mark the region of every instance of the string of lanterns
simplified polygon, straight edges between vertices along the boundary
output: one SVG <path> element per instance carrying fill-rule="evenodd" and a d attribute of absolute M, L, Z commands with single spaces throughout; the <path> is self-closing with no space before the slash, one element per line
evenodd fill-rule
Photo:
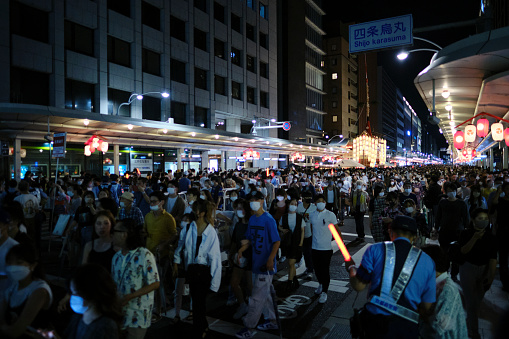
<path fill-rule="evenodd" d="M 85 142 L 84 153 L 85 156 L 89 156 L 97 150 L 101 151 L 104 155 L 108 150 L 109 144 L 104 140 L 102 140 L 100 136 L 96 135 L 93 135 L 92 137 L 87 140 L 87 142 Z"/>
<path fill-rule="evenodd" d="M 489 120 L 483 117 L 477 121 L 476 125 L 472 124 L 466 125 L 464 132 L 461 129 L 455 132 L 453 140 L 455 149 L 463 149 L 466 143 L 475 142 L 476 135 L 481 138 L 485 138 L 488 134 L 490 130 Z M 505 140 L 506 145 L 509 146 L 509 128 L 504 128 L 501 122 L 496 122 L 491 125 L 491 134 L 493 141 L 500 141 Z M 486 115 L 505 122 L 509 123 L 508 121 L 488 113 L 482 112 L 484 113 L 479 114 L 474 117 L 467 120 L 455 128 L 457 128 L 481 115 Z"/>

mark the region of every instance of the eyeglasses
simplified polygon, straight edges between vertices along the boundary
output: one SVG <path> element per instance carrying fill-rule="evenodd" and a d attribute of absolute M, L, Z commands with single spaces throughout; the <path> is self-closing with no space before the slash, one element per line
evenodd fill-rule
<path fill-rule="evenodd" d="M 150 200 L 150 204 L 157 204 L 161 201 L 156 200 L 158 201 L 152 200 Z"/>

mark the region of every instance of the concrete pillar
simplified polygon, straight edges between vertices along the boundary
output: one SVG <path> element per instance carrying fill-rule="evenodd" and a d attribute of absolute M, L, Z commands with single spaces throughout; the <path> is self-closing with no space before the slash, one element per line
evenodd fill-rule
<path fill-rule="evenodd" d="M 15 180 L 19 182 L 21 179 L 21 139 L 17 138 L 14 141 L 13 153 L 14 157 L 14 170 Z"/>
<path fill-rule="evenodd" d="M 493 171 L 494 169 L 494 151 L 492 147 L 489 151 L 489 163 L 490 171 Z"/>
<path fill-rule="evenodd" d="M 181 148 L 177 149 L 177 169 L 179 170 L 183 170 L 182 159 L 181 155 L 185 152 L 184 149 L 185 148 Z"/>
<path fill-rule="evenodd" d="M 508 162 L 509 150 L 507 146 L 503 145 L 502 147 L 504 148 L 502 149 L 503 155 L 503 168 L 501 169 L 508 169 Z"/>
<path fill-rule="evenodd" d="M 114 144 L 114 157 L 113 161 L 114 165 L 114 173 L 120 176 L 119 169 L 119 146 L 118 144 Z"/>
<path fill-rule="evenodd" d="M 226 157 L 225 153 L 226 153 L 225 151 L 221 151 L 221 158 L 219 164 L 219 168 L 220 166 L 221 170 L 225 170 L 226 164 Z"/>
<path fill-rule="evenodd" d="M 204 169 L 209 167 L 209 158 L 208 151 L 203 151 L 201 155 L 201 169 L 204 170 Z"/>

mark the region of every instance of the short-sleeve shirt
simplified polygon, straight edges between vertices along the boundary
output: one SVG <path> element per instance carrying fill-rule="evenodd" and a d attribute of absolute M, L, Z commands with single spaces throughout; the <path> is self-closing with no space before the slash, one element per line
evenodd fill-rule
<path fill-rule="evenodd" d="M 126 208 L 121 208 L 119 211 L 118 216 L 118 220 L 131 219 L 133 219 L 136 225 L 136 226 L 141 228 L 144 224 L 144 217 L 142 212 L 138 207 L 132 206 L 129 212 L 127 212 Z"/>
<path fill-rule="evenodd" d="M 144 287 L 160 281 L 155 258 L 153 254 L 147 249 L 143 247 L 138 248 L 130 251 L 124 256 L 119 250 L 112 259 L 112 279 L 116 282 L 118 293 L 122 296 L 130 294 Z M 138 328 L 150 328 L 152 312 L 154 305 L 154 291 L 131 300 L 123 308 L 124 317 L 122 323 L 122 330 L 127 327 Z"/>
<path fill-rule="evenodd" d="M 312 226 L 312 249 L 325 251 L 326 250 L 332 250 L 332 246 L 331 243 L 332 239 L 332 235 L 328 227 L 329 224 L 337 225 L 338 223 L 337 219 L 334 213 L 326 209 L 320 212 L 317 210 L 310 215 L 310 222 Z"/>
<path fill-rule="evenodd" d="M 22 205 L 25 218 L 34 218 L 36 213 L 39 208 L 39 204 L 38 200 L 34 195 L 30 194 L 22 194 L 13 199 L 18 202 Z"/>
<path fill-rule="evenodd" d="M 277 269 L 276 266 L 276 260 L 274 257 L 274 270 L 270 272 L 264 272 L 260 270 L 261 266 L 265 266 L 272 250 L 274 242 L 280 241 L 280 239 L 275 219 L 268 213 L 264 212 L 260 217 L 254 215 L 250 217 L 246 234 L 246 239 L 250 240 L 252 251 L 252 272 L 255 274 L 275 274 Z"/>
<path fill-rule="evenodd" d="M 421 252 L 420 256 L 410 280 L 404 291 L 403 296 L 413 310 L 417 310 L 418 305 L 423 302 L 428 303 L 434 303 L 436 300 L 435 265 L 432 259 L 426 254 Z M 385 243 L 377 243 L 368 247 L 362 258 L 361 264 L 357 273 L 357 277 L 365 283 L 370 283 L 369 287 L 368 296 L 374 295 L 380 288 L 382 281 L 385 259 Z M 390 313 L 369 303 L 365 306 L 370 313 L 375 314 L 391 315 Z M 393 241 L 405 241 L 409 242 L 408 239 L 399 237 Z"/>
<path fill-rule="evenodd" d="M 145 223 L 144 227 L 147 233 L 146 247 L 153 253 L 158 245 L 162 242 L 168 241 L 177 234 L 175 220 L 172 215 L 167 212 L 168 211 L 163 210 L 162 214 L 156 217 L 155 214 L 151 212 L 146 215 L 145 219 Z M 167 249 L 162 249 L 159 255 L 163 256 L 167 254 Z"/>
<path fill-rule="evenodd" d="M 466 261 L 472 264 L 480 266 L 488 264 L 489 260 L 493 259 L 497 260 L 497 241 L 495 237 L 492 233 L 490 229 L 486 229 L 486 230 L 482 238 L 478 239 L 470 251 L 464 255 Z M 472 228 L 470 228 L 461 232 L 459 242 L 460 248 L 470 241 L 476 231 Z"/>

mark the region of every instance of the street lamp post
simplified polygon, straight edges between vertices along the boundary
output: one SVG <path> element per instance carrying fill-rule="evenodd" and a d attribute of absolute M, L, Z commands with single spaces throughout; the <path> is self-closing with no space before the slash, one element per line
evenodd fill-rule
<path fill-rule="evenodd" d="M 142 100 L 144 95 L 151 94 L 160 94 L 163 98 L 167 98 L 169 97 L 169 93 L 165 92 L 154 92 L 150 91 L 152 92 L 146 92 L 141 94 L 135 93 L 131 94 L 127 102 L 122 103 L 118 106 L 117 111 L 117 116 L 119 115 L 119 111 L 122 106 L 127 105 L 131 105 L 132 102 L 134 102 L 134 99 L 140 100 L 141 101 Z"/>

